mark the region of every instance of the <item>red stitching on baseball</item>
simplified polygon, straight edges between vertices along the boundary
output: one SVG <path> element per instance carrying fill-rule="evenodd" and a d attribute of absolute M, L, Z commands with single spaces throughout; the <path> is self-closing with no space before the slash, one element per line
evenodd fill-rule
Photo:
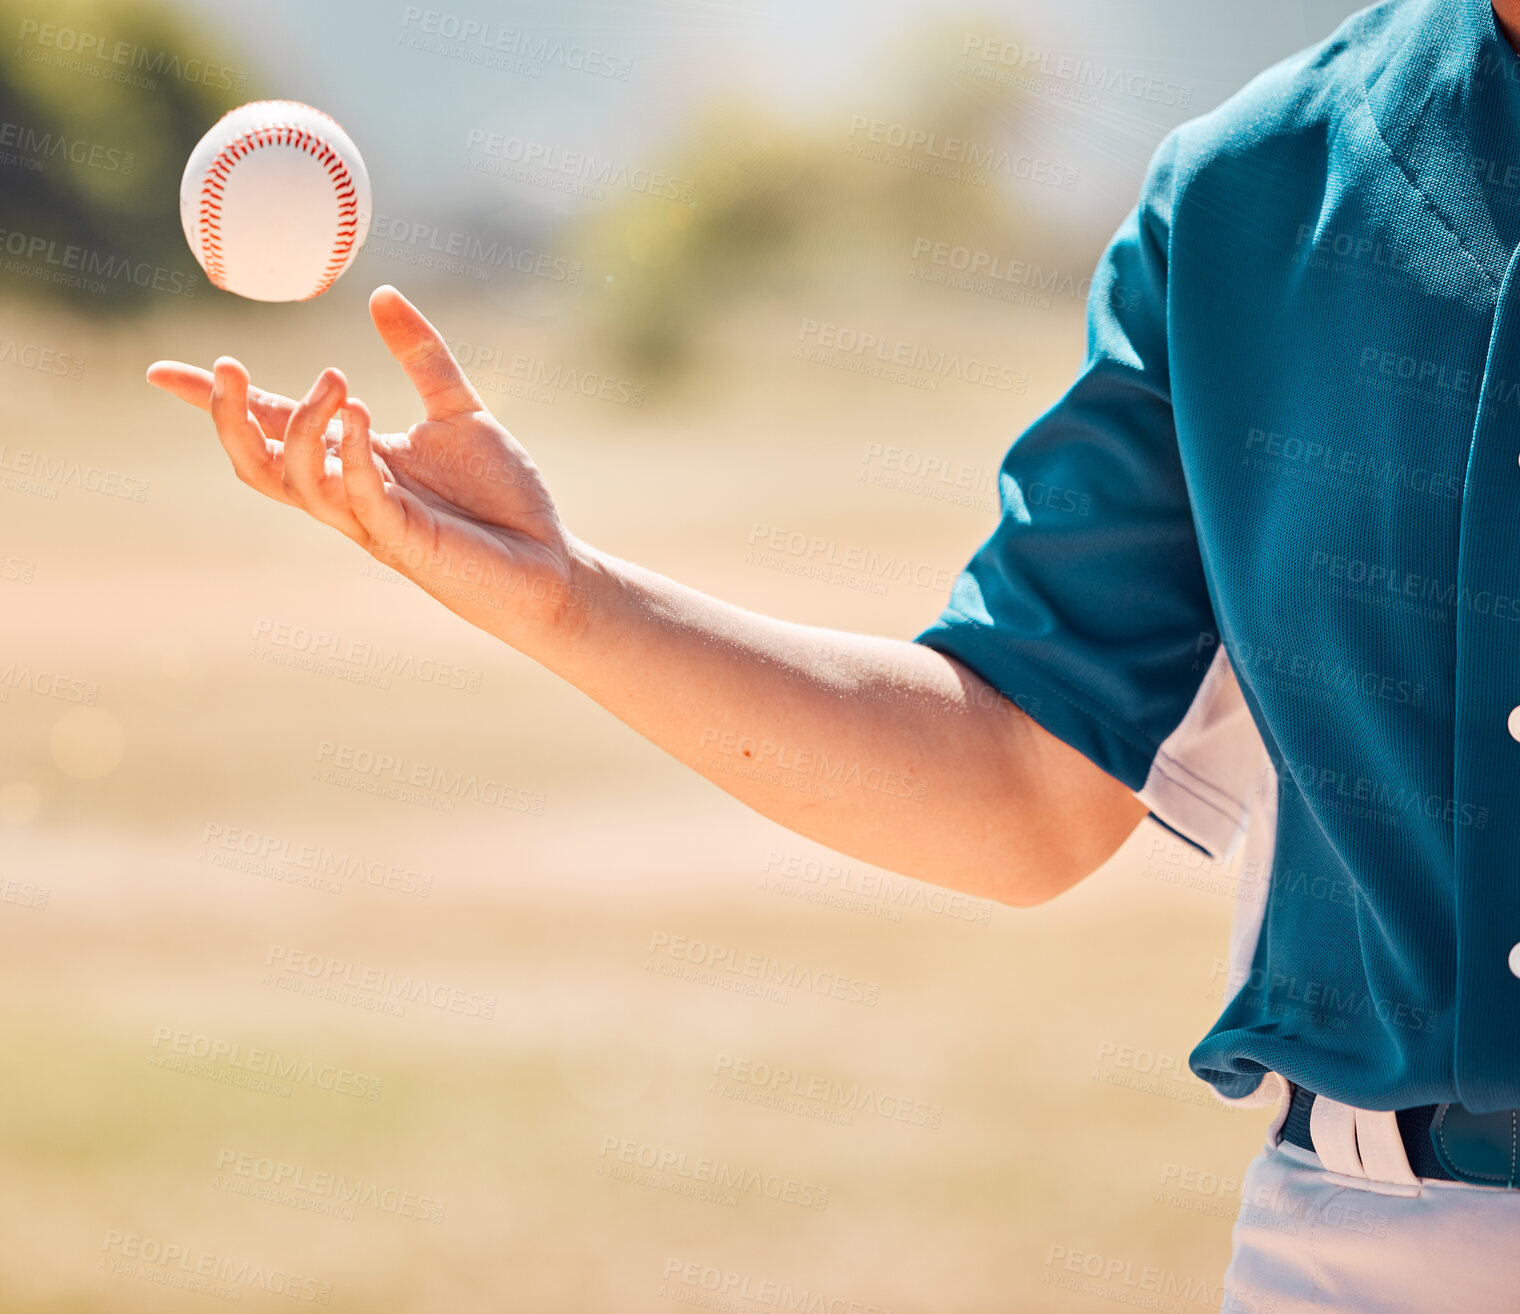
<path fill-rule="evenodd" d="M 227 291 L 220 239 L 221 207 L 224 187 L 234 163 L 250 155 L 255 148 L 276 144 L 294 147 L 320 161 L 333 183 L 340 213 L 333 251 L 314 290 L 301 299 L 309 300 L 328 290 L 341 272 L 357 238 L 357 206 L 353 181 L 345 162 L 324 140 L 293 124 L 284 122 L 245 131 L 222 147 L 207 170 L 201 189 L 200 222 L 197 235 L 204 252 L 206 273 L 213 284 Z M 293 105 L 313 112 L 338 125 L 324 113 L 294 101 L 271 101 L 264 104 Z"/>

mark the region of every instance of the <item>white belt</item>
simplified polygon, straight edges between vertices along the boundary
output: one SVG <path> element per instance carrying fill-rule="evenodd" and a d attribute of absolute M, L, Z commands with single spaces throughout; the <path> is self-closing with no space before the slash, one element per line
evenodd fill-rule
<path fill-rule="evenodd" d="M 1412 1173 L 1394 1112 L 1362 1110 L 1317 1094 L 1310 1113 L 1310 1135 L 1316 1152 L 1330 1177 L 1343 1184 L 1387 1195 L 1419 1196 L 1421 1180 Z"/>

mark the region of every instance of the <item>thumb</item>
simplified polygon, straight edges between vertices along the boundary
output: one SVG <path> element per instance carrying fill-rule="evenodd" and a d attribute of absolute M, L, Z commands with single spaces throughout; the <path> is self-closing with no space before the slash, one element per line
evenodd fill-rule
<path fill-rule="evenodd" d="M 387 348 L 404 369 L 423 402 L 427 418 L 436 421 L 485 409 L 483 402 L 435 327 L 392 285 L 382 285 L 371 294 L 369 306 L 372 319 Z"/>

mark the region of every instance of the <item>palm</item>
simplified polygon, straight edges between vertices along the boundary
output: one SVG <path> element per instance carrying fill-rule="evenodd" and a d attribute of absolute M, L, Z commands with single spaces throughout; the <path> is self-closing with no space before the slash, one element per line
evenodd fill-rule
<path fill-rule="evenodd" d="M 212 413 L 220 439 L 241 479 L 275 500 L 300 508 L 349 536 L 474 622 L 500 618 L 503 589 L 543 598 L 545 586 L 566 576 L 566 538 L 546 486 L 525 448 L 490 414 L 431 324 L 393 289 L 382 288 L 371 298 L 371 311 L 383 340 L 407 371 L 428 415 L 403 434 L 375 434 L 364 403 L 350 397 L 339 371 L 325 369 L 302 401 L 251 388 L 244 367 L 227 356 L 217 359 L 215 374 L 177 362 L 159 362 L 148 370 L 149 381 Z M 483 606 L 499 613 L 483 619 Z"/>
<path fill-rule="evenodd" d="M 371 436 L 372 445 L 400 484 L 431 506 L 493 525 L 530 527 L 552 506 L 546 487 L 527 453 L 503 426 L 483 410 L 438 421 L 424 420 L 412 426 L 405 434 Z"/>
<path fill-rule="evenodd" d="M 412 565 L 428 557 L 442 570 L 484 558 L 533 576 L 556 561 L 552 549 L 559 532 L 558 518 L 541 475 L 522 446 L 489 414 L 480 410 L 439 421 L 426 420 L 412 426 L 406 434 L 369 436 L 385 476 L 414 498 L 402 547 L 403 565 Z"/>

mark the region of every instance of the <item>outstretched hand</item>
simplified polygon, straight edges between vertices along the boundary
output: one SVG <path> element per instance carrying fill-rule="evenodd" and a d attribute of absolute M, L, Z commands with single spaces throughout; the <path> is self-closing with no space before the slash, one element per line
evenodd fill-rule
<path fill-rule="evenodd" d="M 370 314 L 387 348 L 407 372 L 427 416 L 403 434 L 374 434 L 365 403 L 348 395 L 346 379 L 336 368 L 324 369 L 301 401 L 251 388 L 247 370 L 232 357 L 218 357 L 211 372 L 176 361 L 158 361 L 147 370 L 147 381 L 208 412 L 239 479 L 267 496 L 305 511 L 353 539 L 377 559 L 404 574 L 471 622 L 504 638 L 520 623 L 557 617 L 576 599 L 571 574 L 572 541 L 562 526 L 542 476 L 524 448 L 488 411 L 436 329 L 394 287 L 382 286 L 370 297 Z"/>

